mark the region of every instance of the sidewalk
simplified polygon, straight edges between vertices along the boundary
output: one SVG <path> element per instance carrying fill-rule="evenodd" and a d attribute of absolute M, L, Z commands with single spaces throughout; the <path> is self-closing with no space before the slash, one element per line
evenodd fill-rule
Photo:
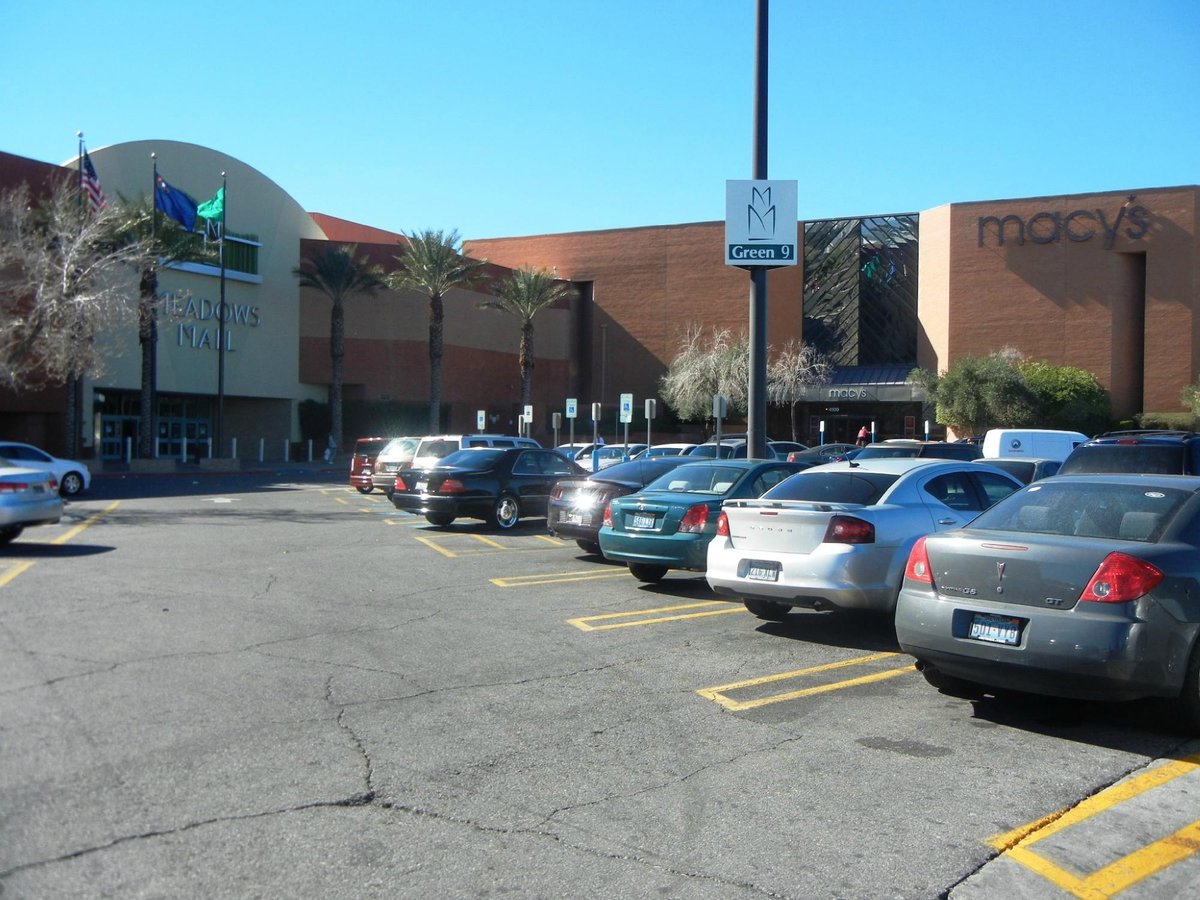
<path fill-rule="evenodd" d="M 223 474 L 240 474 L 292 472 L 309 474 L 322 473 L 348 478 L 349 472 L 349 455 L 334 459 L 333 463 L 326 463 L 323 459 L 305 460 L 201 459 L 197 462 L 163 458 L 147 460 L 135 459 L 129 462 L 105 460 L 92 461 L 90 466 L 93 479 L 110 477 Z"/>

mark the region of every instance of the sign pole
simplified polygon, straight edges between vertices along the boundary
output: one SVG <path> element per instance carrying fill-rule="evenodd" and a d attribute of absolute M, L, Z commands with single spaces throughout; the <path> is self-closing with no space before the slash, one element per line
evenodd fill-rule
<path fill-rule="evenodd" d="M 747 455 L 752 458 L 767 458 L 766 420 L 767 324 L 768 292 L 766 267 L 751 268 L 749 327 L 750 346 L 747 427 Z M 768 146 L 768 0 L 757 0 L 754 136 L 754 180 L 765 180 L 768 176 L 767 152 Z M 784 222 L 785 226 L 795 228 L 794 223 Z"/>

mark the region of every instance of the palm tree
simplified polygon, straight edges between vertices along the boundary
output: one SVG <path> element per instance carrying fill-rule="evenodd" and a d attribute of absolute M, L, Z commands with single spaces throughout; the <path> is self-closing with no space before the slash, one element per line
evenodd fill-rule
<path fill-rule="evenodd" d="M 331 300 L 330 348 L 331 368 L 329 394 L 331 430 L 335 446 L 341 446 L 343 437 L 342 394 L 344 347 L 344 301 L 357 294 L 373 296 L 386 285 L 381 267 L 369 264 L 365 258 L 357 258 L 358 247 L 354 244 L 328 246 L 301 259 L 301 265 L 293 270 L 293 275 L 299 279 L 300 286 L 318 290 Z"/>
<path fill-rule="evenodd" d="M 521 321 L 521 333 L 518 359 L 520 374 L 520 403 L 523 408 L 530 403 L 531 387 L 531 371 L 534 365 L 533 354 L 533 318 L 538 312 L 574 294 L 573 288 L 557 279 L 550 271 L 525 267 L 514 271 L 495 286 L 493 296 L 479 302 L 482 308 L 497 309 L 514 316 Z"/>
<path fill-rule="evenodd" d="M 122 197 L 118 208 L 120 215 L 113 225 L 115 243 L 128 246 L 134 254 L 132 262 L 139 274 L 138 329 L 141 357 L 140 416 L 138 438 L 138 457 L 145 459 L 154 457 L 157 393 L 158 281 L 160 269 L 173 263 L 212 261 L 213 254 L 197 235 L 189 232 L 172 219 L 158 214 L 150 198 L 131 203 Z"/>
<path fill-rule="evenodd" d="M 458 231 L 426 230 L 405 235 L 407 243 L 402 254 L 395 258 L 403 264 L 403 269 L 388 276 L 389 286 L 396 290 L 416 290 L 429 297 L 430 434 L 441 433 L 440 414 L 442 386 L 442 361 L 444 341 L 444 317 L 443 296 L 454 287 L 467 288 L 477 280 L 486 261 L 468 259 L 459 253 L 460 239 Z"/>

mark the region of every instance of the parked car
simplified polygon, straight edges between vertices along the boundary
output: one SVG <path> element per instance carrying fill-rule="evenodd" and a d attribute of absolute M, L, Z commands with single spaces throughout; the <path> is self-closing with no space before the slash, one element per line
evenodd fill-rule
<path fill-rule="evenodd" d="M 883 458 L 943 458 L 969 461 L 983 456 L 982 447 L 977 444 L 962 442 L 928 441 L 901 439 L 894 439 L 886 441 L 871 443 L 862 448 L 854 458 L 858 461 Z"/>
<path fill-rule="evenodd" d="M 791 453 L 802 452 L 806 451 L 810 448 L 805 444 L 793 441 L 768 441 L 768 447 L 774 454 L 777 459 L 787 460 Z"/>
<path fill-rule="evenodd" d="M 716 532 L 716 520 L 723 501 L 758 496 L 787 477 L 802 469 L 804 465 L 779 461 L 732 460 L 693 461 L 689 461 L 659 477 L 637 493 L 612 499 L 605 510 L 598 540 L 605 558 L 627 563 L 632 575 L 642 582 L 658 582 L 671 568 L 704 572 L 706 565 L 706 546 Z"/>
<path fill-rule="evenodd" d="M 1080 432 L 1072 431 L 1041 429 L 998 429 L 989 429 L 982 441 L 983 456 L 987 458 L 1042 458 L 1063 461 L 1075 447 L 1087 441 L 1088 437 Z"/>
<path fill-rule="evenodd" d="M 980 458 L 973 462 L 987 465 L 1006 471 L 1025 484 L 1058 474 L 1062 464 L 1061 460 L 1034 458 Z"/>
<path fill-rule="evenodd" d="M 976 685 L 1066 697 L 1112 700 L 1158 697 L 1174 698 L 1180 718 L 1191 732 L 1200 734 L 1200 594 L 1195 587 L 1200 579 L 1200 477 L 1149 475 L 1074 475 L 1038 481 L 986 511 L 964 529 L 930 535 L 911 549 L 897 606 L 896 630 L 901 648 L 912 655 L 930 683 L 952 693 Z"/>
<path fill-rule="evenodd" d="M 60 458 L 54 456 L 30 444 L 8 441 L 0 441 L 0 457 L 9 460 L 12 464 L 27 468 L 40 470 L 52 473 L 57 483 L 59 492 L 65 497 L 72 497 L 90 488 L 91 473 L 87 465 L 79 461 Z"/>
<path fill-rule="evenodd" d="M 712 440 L 697 445 L 686 452 L 689 457 L 715 459 L 745 459 L 747 455 L 747 442 L 743 439 L 723 439 L 719 444 Z"/>
<path fill-rule="evenodd" d="M 725 503 L 707 554 L 707 580 L 716 593 L 742 599 L 748 610 L 760 619 L 781 620 L 795 607 L 829 610 L 851 609 L 892 612 L 909 551 L 918 538 L 930 532 L 963 526 L 991 504 L 1021 488 L 1021 483 L 1007 473 L 968 462 L 934 459 L 888 458 L 849 463 L 837 462 L 814 467 L 791 477 L 756 499 L 731 499 Z"/>
<path fill-rule="evenodd" d="M 376 458 L 388 443 L 390 439 L 381 437 L 357 438 L 350 460 L 349 484 L 363 494 L 370 494 L 374 488 L 373 476 Z"/>
<path fill-rule="evenodd" d="M 8 544 L 21 534 L 25 527 L 36 525 L 57 523 L 61 518 L 63 506 L 56 477 L 51 471 L 27 467 L 16 461 L 0 458 L 0 546 Z"/>
<path fill-rule="evenodd" d="M 583 467 L 593 471 L 597 471 L 628 460 L 648 447 L 643 443 L 632 443 L 627 445 L 623 444 L 610 444 L 598 447 L 589 456 L 577 461 Z"/>
<path fill-rule="evenodd" d="M 806 461 L 811 460 L 816 464 L 839 461 L 853 457 L 860 448 L 853 444 L 843 443 L 831 443 L 808 448 L 803 450 L 789 452 L 786 458 L 790 461 Z"/>
<path fill-rule="evenodd" d="M 437 466 L 403 469 L 396 475 L 390 500 L 397 509 L 425 516 L 431 524 L 444 527 L 460 517 L 482 519 L 494 528 L 511 529 L 525 516 L 545 516 L 551 489 L 559 479 L 585 474 L 583 469 L 553 450 L 527 447 L 490 448 L 482 447 L 456 451 L 439 460 Z"/>
<path fill-rule="evenodd" d="M 489 447 L 500 448 L 517 447 L 540 448 L 540 443 L 530 438 L 517 436 L 482 434 L 447 434 L 422 437 L 418 443 L 411 465 L 414 469 L 438 464 L 439 460 L 458 450 L 476 447 Z"/>
<path fill-rule="evenodd" d="M 684 442 L 675 442 L 652 445 L 634 455 L 632 459 L 641 459 L 649 457 L 678 456 L 686 454 L 690 450 L 698 445 L 694 443 Z"/>
<path fill-rule="evenodd" d="M 552 488 L 547 511 L 547 525 L 552 534 L 574 540 L 580 548 L 590 553 L 601 554 L 598 534 L 606 506 L 614 498 L 636 492 L 666 472 L 686 462 L 686 457 L 677 456 L 642 457 L 614 465 L 583 478 L 572 478 L 561 480 Z"/>
<path fill-rule="evenodd" d="M 583 464 L 590 459 L 590 455 L 593 449 L 604 444 L 586 442 L 562 443 L 555 448 L 560 454 L 573 461 Z"/>
<path fill-rule="evenodd" d="M 1060 475 L 1087 473 L 1131 473 L 1200 475 L 1200 434 L 1181 431 L 1124 431 L 1100 435 L 1076 447 L 1064 461 L 1059 471 Z"/>
<path fill-rule="evenodd" d="M 420 441 L 420 436 L 403 436 L 390 439 L 376 457 L 372 473 L 372 481 L 373 487 L 382 491 L 390 498 L 394 483 L 396 473 L 401 469 L 409 466 L 415 455 L 416 448 Z"/>

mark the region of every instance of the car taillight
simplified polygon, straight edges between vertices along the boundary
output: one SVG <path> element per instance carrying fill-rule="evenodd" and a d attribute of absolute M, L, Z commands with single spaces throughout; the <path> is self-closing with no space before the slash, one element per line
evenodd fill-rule
<path fill-rule="evenodd" d="M 400 476 L 396 476 L 394 480 L 393 487 L 394 491 L 406 492 L 408 489 L 406 483 Z"/>
<path fill-rule="evenodd" d="M 602 523 L 602 527 L 613 527 L 613 521 L 611 504 L 606 504 L 603 514 Z"/>
<path fill-rule="evenodd" d="M 438 490 L 439 493 L 458 493 L 466 491 L 463 483 L 456 479 L 447 478 L 442 483 Z"/>
<path fill-rule="evenodd" d="M 1120 552 L 1111 552 L 1102 562 L 1081 595 L 1080 601 L 1115 603 L 1136 600 L 1157 586 L 1164 578 L 1163 572 L 1149 563 Z"/>
<path fill-rule="evenodd" d="M 824 543 L 843 543 L 850 544 L 875 543 L 875 532 L 874 525 L 870 522 L 850 516 L 836 515 L 831 518 L 823 539 Z"/>
<path fill-rule="evenodd" d="M 563 496 L 563 489 L 561 485 L 555 484 L 552 488 L 550 494 L 550 498 L 554 500 L 561 500 Z"/>
<path fill-rule="evenodd" d="M 0 482 L 0 493 L 17 493 L 26 491 L 31 488 L 31 484 L 24 482 Z"/>
<path fill-rule="evenodd" d="M 904 576 L 907 579 L 932 585 L 933 581 L 926 546 L 926 536 L 921 536 L 917 541 L 910 552 L 906 566 Z"/>
<path fill-rule="evenodd" d="M 707 504 L 697 504 L 690 507 L 682 517 L 678 531 L 682 533 L 700 533 L 704 531 L 707 521 L 709 509 Z"/>
<path fill-rule="evenodd" d="M 730 536 L 730 532 L 728 518 L 726 513 L 723 510 L 718 517 L 716 534 L 717 536 L 726 537 Z"/>

